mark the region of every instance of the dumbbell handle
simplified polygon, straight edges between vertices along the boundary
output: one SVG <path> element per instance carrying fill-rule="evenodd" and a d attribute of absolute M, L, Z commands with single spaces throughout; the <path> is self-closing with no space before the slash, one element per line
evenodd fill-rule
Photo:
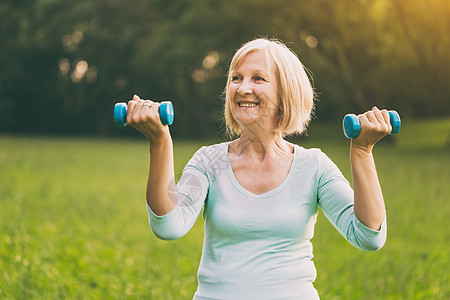
<path fill-rule="evenodd" d="M 355 138 L 359 135 L 360 131 L 360 123 L 358 117 L 354 114 L 346 114 L 343 120 L 343 128 L 344 134 L 347 138 L 352 139 L 350 138 Z M 391 111 L 388 111 L 390 118 L 390 123 L 392 127 L 392 132 L 391 130 L 390 134 L 395 134 L 399 132 L 401 126 L 401 122 L 399 114 L 394 110 L 389 110 Z"/>
<path fill-rule="evenodd" d="M 162 101 L 159 107 L 159 112 L 161 123 L 164 125 L 170 125 L 173 123 L 174 115 L 173 104 L 169 101 Z M 127 104 L 123 102 L 119 103 L 116 103 L 114 107 L 114 122 L 117 127 L 125 127 L 127 124 L 126 120 L 127 118 Z"/>

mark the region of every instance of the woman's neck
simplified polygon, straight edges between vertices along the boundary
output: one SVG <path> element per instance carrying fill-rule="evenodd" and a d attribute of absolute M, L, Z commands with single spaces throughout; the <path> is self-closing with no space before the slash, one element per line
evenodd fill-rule
<path fill-rule="evenodd" d="M 233 144 L 232 150 L 233 154 L 241 155 L 244 154 L 252 154 L 264 159 L 267 155 L 274 156 L 288 155 L 293 153 L 293 146 L 285 140 L 283 138 L 281 133 L 265 134 L 262 136 L 249 133 L 250 132 L 243 131 L 240 136 Z"/>

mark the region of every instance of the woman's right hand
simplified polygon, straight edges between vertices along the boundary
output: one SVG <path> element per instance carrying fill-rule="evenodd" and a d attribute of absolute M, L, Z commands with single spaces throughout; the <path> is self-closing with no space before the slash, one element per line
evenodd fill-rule
<path fill-rule="evenodd" d="M 136 129 L 144 135 L 150 143 L 154 143 L 166 137 L 170 137 L 168 126 L 162 124 L 160 118 L 159 113 L 159 109 L 160 103 L 147 100 L 142 100 L 138 95 L 134 95 L 132 100 L 128 102 L 127 115 L 127 123 L 131 126 Z"/>

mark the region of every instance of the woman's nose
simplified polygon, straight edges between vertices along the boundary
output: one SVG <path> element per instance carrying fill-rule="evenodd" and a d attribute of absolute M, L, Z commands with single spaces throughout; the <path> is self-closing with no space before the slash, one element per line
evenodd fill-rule
<path fill-rule="evenodd" d="M 251 82 L 250 82 L 247 80 L 242 80 L 242 81 L 237 91 L 240 95 L 243 95 L 252 93 L 252 89 Z"/>

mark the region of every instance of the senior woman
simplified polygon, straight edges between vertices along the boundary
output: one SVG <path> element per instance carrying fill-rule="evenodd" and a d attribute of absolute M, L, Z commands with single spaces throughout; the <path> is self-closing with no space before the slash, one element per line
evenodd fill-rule
<path fill-rule="evenodd" d="M 231 141 L 200 148 L 187 164 L 178 183 L 174 182 L 173 151 L 169 127 L 161 125 L 158 114 L 159 103 L 141 99 L 136 96 L 129 102 L 127 122 L 145 135 L 149 142 L 151 160 L 146 194 L 149 219 L 152 230 L 160 239 L 178 239 L 190 230 L 203 209 L 204 227 L 204 243 L 198 274 L 198 286 L 194 300 L 219 299 L 320 299 L 313 285 L 316 276 L 311 241 L 319 207 L 334 226 L 355 247 L 370 251 L 382 248 L 386 238 L 386 216 L 384 202 L 372 154 L 373 145 L 391 130 L 388 111 L 375 108 L 359 116 L 361 131 L 358 137 L 351 140 L 350 155 L 353 184 L 353 190 L 334 163 L 320 149 L 306 149 L 285 140 L 283 136 L 302 133 L 308 125 L 314 104 L 314 93 L 303 65 L 292 51 L 277 40 L 257 39 L 244 44 L 235 54 L 230 65 L 225 92 L 226 96 L 224 112 L 227 130 L 235 139 Z"/>

